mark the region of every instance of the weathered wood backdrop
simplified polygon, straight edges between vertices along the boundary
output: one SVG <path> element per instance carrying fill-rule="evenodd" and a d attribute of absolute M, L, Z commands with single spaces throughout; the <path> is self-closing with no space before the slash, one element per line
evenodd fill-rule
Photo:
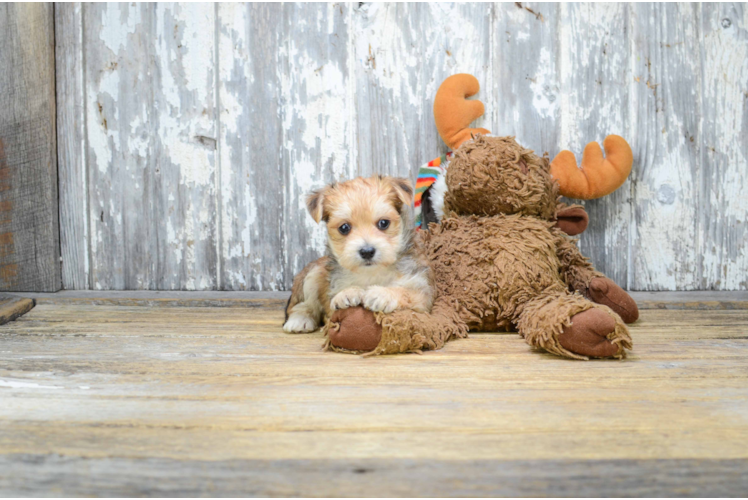
<path fill-rule="evenodd" d="M 27 4 L 5 3 L 0 5 L 0 290 L 25 291 L 59 291 L 61 281 L 59 231 L 55 114 L 55 58 L 53 5 L 41 3 Z"/>
<path fill-rule="evenodd" d="M 636 159 L 631 179 L 609 198 L 587 203 L 592 223 L 580 243 L 597 267 L 630 289 L 747 289 L 748 285 L 748 11 L 746 4 L 356 4 L 59 4 L 55 6 L 62 274 L 65 289 L 288 289 L 295 272 L 323 250 L 324 234 L 304 211 L 303 194 L 332 180 L 376 173 L 413 175 L 419 165 L 446 150 L 436 133 L 431 112 L 433 96 L 442 79 L 456 72 L 471 72 L 479 78 L 487 114 L 479 123 L 498 134 L 515 134 L 524 145 L 553 154 L 566 147 L 580 154 L 585 143 L 615 132 L 629 138 Z"/>

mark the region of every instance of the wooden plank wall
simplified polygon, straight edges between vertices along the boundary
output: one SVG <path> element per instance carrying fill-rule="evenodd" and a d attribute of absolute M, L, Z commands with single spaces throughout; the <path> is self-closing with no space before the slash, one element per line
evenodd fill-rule
<path fill-rule="evenodd" d="M 580 244 L 598 268 L 626 287 L 637 290 L 748 289 L 748 9 L 745 4 L 352 4 L 56 4 L 62 267 L 64 288 L 287 290 L 295 272 L 324 249 L 324 233 L 305 212 L 303 194 L 332 180 L 377 173 L 413 176 L 419 165 L 446 151 L 434 128 L 431 110 L 434 94 L 442 79 L 460 71 L 477 75 L 487 112 L 478 124 L 552 156 L 566 147 L 580 154 L 585 143 L 615 132 L 629 138 L 636 159 L 631 179 L 611 197 L 586 203 L 592 221 Z"/>
<path fill-rule="evenodd" d="M 57 291 L 61 287 L 55 118 L 55 80 L 53 8 L 51 4 L 37 3 L 33 4 L 5 3 L 0 6 L 0 291 Z"/>

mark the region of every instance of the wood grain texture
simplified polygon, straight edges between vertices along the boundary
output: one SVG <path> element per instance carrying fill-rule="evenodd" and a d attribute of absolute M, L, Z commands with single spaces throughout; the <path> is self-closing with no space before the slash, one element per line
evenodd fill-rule
<path fill-rule="evenodd" d="M 633 116 L 630 135 L 634 138 L 632 146 L 638 161 L 633 192 L 634 226 L 635 235 L 629 258 L 634 280 L 632 289 L 698 289 L 701 270 L 699 265 L 700 199 L 700 186 L 702 182 L 700 113 L 702 104 L 699 47 L 699 6 L 695 4 L 631 4 L 633 46 L 637 55 L 630 84 Z"/>
<path fill-rule="evenodd" d="M 217 291 L 115 291 L 64 290 L 54 293 L 24 293 L 16 295 L 32 299 L 41 304 L 68 305 L 110 305 L 164 307 L 253 307 L 284 308 L 287 302 L 290 292 Z M 631 292 L 632 297 L 637 303 L 639 309 L 694 309 L 703 310 L 744 309 L 748 308 L 748 292 L 702 291 L 689 291 L 687 292 Z"/>
<path fill-rule="evenodd" d="M 365 485 L 367 494 L 412 496 L 433 492 L 476 495 L 556 492 L 578 497 L 594 487 L 613 495 L 681 493 L 730 494 L 744 487 L 748 460 L 748 365 L 748 310 L 700 311 L 646 310 L 631 328 L 635 348 L 626 361 L 576 362 L 533 351 L 515 334 L 479 334 L 427 354 L 368 358 L 321 351 L 321 334 L 289 335 L 281 333 L 282 308 L 169 308 L 42 304 L 0 330 L 0 493 L 91 494 L 221 494 L 355 495 Z"/>
<path fill-rule="evenodd" d="M 155 307 L 230 307 L 253 308 L 259 307 L 284 309 L 287 304 L 290 293 L 286 292 L 222 291 L 195 292 L 177 291 L 113 291 L 68 290 L 55 293 L 30 293 L 18 294 L 19 296 L 31 299 L 43 304 L 70 305 L 109 305 Z"/>
<path fill-rule="evenodd" d="M 748 6 L 744 3 L 727 4 L 705 4 L 701 5 L 702 103 L 702 140 L 701 159 L 702 163 L 701 196 L 700 280 L 699 287 L 703 289 L 747 289 L 748 285 L 748 185 L 746 177 L 748 170 Z"/>
<path fill-rule="evenodd" d="M 91 205 L 91 287 L 95 289 L 210 289 L 216 287 L 216 230 L 214 197 L 215 153 L 214 87 L 212 31 L 205 33 L 204 25 L 213 26 L 213 8 L 190 3 L 182 5 L 113 4 L 85 7 L 85 45 L 87 109 L 86 113 Z"/>
<path fill-rule="evenodd" d="M 459 72 L 471 72 L 482 82 L 484 90 L 480 96 L 488 110 L 492 109 L 493 100 L 489 76 L 491 46 L 490 34 L 493 6 L 489 4 L 366 4 L 355 10 L 352 31 L 356 62 L 356 78 L 357 162 L 359 175 L 385 174 L 409 177 L 414 180 L 419 167 L 446 151 L 433 123 L 433 101 L 437 88 L 446 77 Z M 477 126 L 489 125 L 489 115 L 476 121 Z"/>
<path fill-rule="evenodd" d="M 157 163 L 154 179 L 154 205 L 151 217 L 156 223 L 156 236 L 158 255 L 154 289 L 203 290 L 217 288 L 217 264 L 216 155 L 218 127 L 216 119 L 215 5 L 197 3 L 171 4 L 159 4 L 155 9 L 156 16 L 154 38 L 159 41 L 152 59 L 152 71 L 161 78 L 155 89 L 152 114 L 158 116 L 158 125 L 155 131 Z"/>
<path fill-rule="evenodd" d="M 281 89 L 283 106 L 281 112 L 284 135 L 282 164 L 283 180 L 283 216 L 284 274 L 279 284 L 281 289 L 287 289 L 295 274 L 307 264 L 324 253 L 327 235 L 324 227 L 315 223 L 308 213 L 305 201 L 310 192 L 334 181 L 346 180 L 356 176 L 355 114 L 353 57 L 349 30 L 354 14 L 352 5 L 309 3 L 305 4 L 284 4 L 282 34 L 284 45 L 281 51 Z"/>
<path fill-rule="evenodd" d="M 267 461 L 253 460 L 187 461 L 168 459 L 150 459 L 148 477 L 144 478 L 142 462 L 135 459 L 109 458 L 104 459 L 42 455 L 0 456 L 0 467 L 6 472 L 0 476 L 0 491 L 9 496 L 42 496 L 50 493 L 49 487 L 39 484 L 38 470 L 43 467 L 46 483 L 55 485 L 55 493 L 67 496 L 95 496 L 106 492 L 109 496 L 128 497 L 156 496 L 161 497 L 237 497 L 241 496 L 264 497 L 366 497 L 374 495 L 381 497 L 544 497 L 564 496 L 595 497 L 741 497 L 748 487 L 747 460 L 616 460 L 594 461 L 575 460 L 511 461 L 498 460 L 444 461 L 404 459 L 287 460 Z"/>
<path fill-rule="evenodd" d="M 0 108 L 0 208 L 0 291 L 57 291 L 61 286 L 57 179 L 57 167 L 55 119 L 55 43 L 53 7 L 50 3 L 26 4 L 9 3 L 0 6 Z"/>
<path fill-rule="evenodd" d="M 283 143 L 281 77 L 282 73 L 280 52 L 283 48 L 283 7 L 279 4 L 222 4 L 217 6 L 219 33 L 218 49 L 219 71 L 220 128 L 222 141 L 219 145 L 220 166 L 221 246 L 221 288 L 229 290 L 276 290 L 285 288 L 286 246 L 284 240 L 284 205 L 286 176 L 283 170 L 283 158 L 287 153 Z"/>
<path fill-rule="evenodd" d="M 32 299 L 5 294 L 0 294 L 0 326 L 16 319 L 31 310 L 34 306 L 34 302 Z"/>
<path fill-rule="evenodd" d="M 61 267 L 62 281 L 67 289 L 86 289 L 90 288 L 89 273 L 89 256 L 90 252 L 89 235 L 89 190 L 86 151 L 86 120 L 85 111 L 86 101 L 84 68 L 82 3 L 57 3 L 54 7 L 55 30 L 56 94 L 57 101 L 58 189 L 59 195 Z"/>
<path fill-rule="evenodd" d="M 629 4 L 566 4 L 561 9 L 559 25 L 561 76 L 562 86 L 559 119 L 559 149 L 571 149 L 581 164 L 582 152 L 587 142 L 596 141 L 601 143 L 608 134 L 626 135 L 630 115 L 627 92 L 630 75 L 630 58 L 635 57 L 630 49 Z M 580 250 L 593 262 L 597 269 L 628 288 L 633 288 L 629 280 L 629 254 L 622 250 L 630 248 L 631 196 L 631 177 L 618 190 L 605 198 L 583 202 L 591 216 L 587 231 L 580 238 Z"/>
<path fill-rule="evenodd" d="M 324 231 L 305 214 L 304 194 L 333 180 L 378 173 L 413 177 L 418 167 L 446 150 L 432 122 L 433 96 L 441 81 L 452 73 L 471 72 L 478 77 L 487 114 L 475 124 L 511 136 L 540 153 L 571 149 L 580 159 L 584 144 L 617 132 L 632 144 L 635 160 L 631 178 L 612 196 L 585 203 L 592 220 L 579 245 L 594 264 L 622 286 L 637 290 L 746 290 L 748 206 L 743 202 L 748 149 L 747 47 L 746 10 L 743 4 L 664 5 L 511 3 L 507 4 L 290 4 L 280 6 L 219 4 L 214 6 L 92 5 L 58 7 L 59 123 L 78 128 L 61 132 L 61 208 L 64 287 L 116 289 L 285 290 L 304 264 L 324 251 Z M 90 183 L 80 186 L 87 171 Z"/>
<path fill-rule="evenodd" d="M 149 75 L 151 28 L 153 13 L 151 9 L 133 4 L 93 5 L 85 4 L 81 13 L 83 17 L 84 75 L 86 90 L 86 155 L 89 180 L 90 260 L 90 287 L 96 289 L 151 288 L 156 278 L 157 251 L 153 217 L 155 169 L 153 165 L 156 161 L 152 143 L 156 140 L 153 120 L 149 119 L 148 112 L 152 107 L 153 88 L 157 85 Z M 124 103 L 125 96 L 129 96 L 129 103 Z"/>
<path fill-rule="evenodd" d="M 487 128 L 497 135 L 515 135 L 517 141 L 541 155 L 545 152 L 555 153 L 558 149 L 560 130 L 558 126 L 561 112 L 562 82 L 561 62 L 558 58 L 559 50 L 559 24 L 561 20 L 561 6 L 557 4 L 531 3 L 522 2 L 520 7 L 513 3 L 502 3 L 495 6 L 495 20 L 491 42 L 493 58 L 492 65 L 492 79 L 484 87 L 490 85 L 497 89 L 493 105 L 486 108 L 493 118 Z"/>

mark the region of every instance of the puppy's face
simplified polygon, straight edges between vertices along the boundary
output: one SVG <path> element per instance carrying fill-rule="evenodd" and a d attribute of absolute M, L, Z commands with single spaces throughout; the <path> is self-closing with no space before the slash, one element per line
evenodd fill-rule
<path fill-rule="evenodd" d="M 405 215 L 410 208 L 413 192 L 410 182 L 406 179 L 376 176 L 369 178 L 360 178 L 326 187 L 310 195 L 307 201 L 308 208 L 315 221 L 325 221 L 327 226 L 329 247 L 333 255 L 341 266 L 352 271 L 379 266 L 387 266 L 396 262 L 403 247 L 408 243 L 409 221 Z"/>

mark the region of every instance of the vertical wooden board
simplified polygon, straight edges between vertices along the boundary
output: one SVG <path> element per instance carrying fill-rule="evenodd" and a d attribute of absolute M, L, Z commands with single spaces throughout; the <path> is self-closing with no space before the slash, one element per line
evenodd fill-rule
<path fill-rule="evenodd" d="M 493 5 L 489 4 L 367 4 L 354 9 L 352 29 L 354 41 L 356 72 L 356 106 L 358 124 L 357 173 L 361 175 L 381 174 L 407 176 L 413 180 L 419 167 L 445 151 L 446 147 L 438 137 L 433 118 L 433 99 L 439 86 L 446 77 L 456 73 L 465 72 L 475 75 L 484 87 L 479 96 L 489 111 L 494 108 L 495 98 L 490 84 L 492 39 L 491 30 Z M 491 129 L 491 115 L 487 113 L 473 125 Z"/>
<path fill-rule="evenodd" d="M 283 145 L 280 54 L 282 40 L 283 8 L 281 4 L 218 4 L 219 39 L 218 43 L 220 140 L 219 155 L 221 223 L 220 278 L 221 288 L 229 290 L 278 290 L 285 286 L 285 243 L 283 235 L 284 177 L 282 166 Z"/>
<path fill-rule="evenodd" d="M 217 254 L 216 158 L 217 130 L 215 104 L 215 8 L 213 4 L 195 3 L 159 4 L 154 5 L 155 19 L 153 65 L 156 75 L 152 114 L 157 123 L 154 153 L 157 161 L 151 164 L 154 194 L 153 220 L 158 254 L 151 257 L 157 259 L 155 287 L 161 289 L 207 290 L 216 288 Z"/>
<path fill-rule="evenodd" d="M 256 220 L 257 205 L 258 201 L 250 190 L 250 175 L 252 168 L 249 139 L 251 131 L 246 103 L 252 98 L 249 89 L 252 78 L 250 60 L 249 8 L 241 3 L 218 3 L 217 7 L 217 69 L 218 75 L 217 92 L 219 133 L 218 152 L 218 165 L 219 187 L 217 193 L 219 208 L 219 251 L 218 282 L 221 289 L 238 290 L 250 289 L 252 284 L 247 282 L 250 272 L 253 276 L 260 263 L 254 268 L 248 262 L 253 250 L 252 234 Z"/>
<path fill-rule="evenodd" d="M 158 68 L 153 65 L 153 9 L 147 4 L 85 4 L 84 9 L 83 58 L 86 83 L 86 133 L 89 197 L 90 286 L 94 289 L 150 289 L 156 287 L 158 249 L 156 245 L 153 178 L 157 121 L 153 113 L 153 97 Z"/>
<path fill-rule="evenodd" d="M 351 77 L 350 67 L 353 55 L 349 41 L 349 25 L 352 15 L 352 6 L 328 3 L 284 4 L 283 44 L 281 48 L 281 72 L 283 147 L 284 202 L 285 288 L 290 289 L 294 275 L 308 263 L 322 255 L 325 249 L 326 233 L 323 225 L 316 224 L 307 211 L 305 202 L 306 194 L 331 182 L 345 180 L 355 177 L 356 142 L 355 97 L 355 78 Z"/>
<path fill-rule="evenodd" d="M 437 135 L 431 110 L 435 90 L 447 75 L 466 71 L 477 75 L 488 114 L 476 123 L 498 134 L 515 134 L 524 145 L 552 155 L 568 147 L 580 158 L 585 143 L 615 132 L 629 139 L 636 157 L 631 180 L 610 197 L 585 203 L 592 221 L 579 246 L 598 268 L 622 285 L 637 289 L 746 289 L 748 204 L 744 186 L 748 160 L 748 83 L 745 5 L 557 5 L 523 3 L 488 5 L 401 4 L 301 5 L 58 5 L 56 17 L 61 236 L 63 285 L 68 288 L 243 289 L 283 289 L 300 267 L 323 250 L 324 233 L 307 215 L 302 201 L 307 191 L 335 179 L 375 173 L 413 176 L 418 166 L 446 149 Z M 18 234 L 12 244 L 6 235 L 1 250 L 18 254 Z M 0 84 L 9 89 L 18 72 L 4 72 Z M 26 74 L 23 82 L 43 82 Z M 7 168 L 11 153 L 4 141 Z"/>
<path fill-rule="evenodd" d="M 654 4 L 640 3 L 631 6 L 631 24 L 633 77 L 630 82 L 631 116 L 630 141 L 637 161 L 633 203 L 634 207 L 634 237 L 630 244 L 634 268 L 633 288 L 637 290 L 685 290 L 698 288 L 698 240 L 700 165 L 700 74 L 698 6 L 694 4 Z"/>
<path fill-rule="evenodd" d="M 703 4 L 702 9 L 703 98 L 702 143 L 703 176 L 700 212 L 700 249 L 702 275 L 700 285 L 701 289 L 748 290 L 748 182 L 748 6 L 744 3 L 728 4 Z"/>
<path fill-rule="evenodd" d="M 66 289 L 89 289 L 88 184 L 85 150 L 85 83 L 83 67 L 83 28 L 82 17 L 83 7 L 80 2 L 72 3 L 58 3 L 54 5 L 57 114 L 57 131 L 60 235 L 62 287 Z"/>
<path fill-rule="evenodd" d="M 496 135 L 514 135 L 520 144 L 535 151 L 539 154 L 557 149 L 559 133 L 559 106 L 561 86 L 558 54 L 559 4 L 524 3 L 500 3 L 495 6 L 496 24 L 493 30 L 493 74 L 491 82 L 485 82 L 495 87 L 496 105 L 491 115 L 497 118 L 487 127 Z"/>
<path fill-rule="evenodd" d="M 564 4 L 560 7 L 558 64 L 560 68 L 559 136 L 558 149 L 548 151 L 552 157 L 562 149 L 570 149 L 581 163 L 582 151 L 588 142 L 595 141 L 602 142 L 606 135 L 615 134 L 626 136 L 629 121 L 628 90 L 631 73 L 629 65 L 629 33 L 627 4 Z M 590 217 L 590 225 L 580 240 L 580 248 L 598 269 L 623 287 L 630 287 L 629 260 L 628 252 L 631 211 L 630 202 L 631 178 L 618 190 L 605 198 L 584 202 Z M 634 158 L 633 179 L 638 175 L 638 159 Z"/>
<path fill-rule="evenodd" d="M 55 73 L 53 4 L 47 3 L 28 4 L 7 3 L 0 7 L 0 288 L 7 291 L 55 291 L 60 288 L 59 235 L 55 114 Z"/>
<path fill-rule="evenodd" d="M 84 35 L 86 72 L 87 128 L 90 198 L 91 285 L 96 289 L 215 289 L 216 241 L 214 188 L 215 140 L 213 51 L 214 29 L 213 7 L 194 4 L 97 4 L 86 6 Z"/>

